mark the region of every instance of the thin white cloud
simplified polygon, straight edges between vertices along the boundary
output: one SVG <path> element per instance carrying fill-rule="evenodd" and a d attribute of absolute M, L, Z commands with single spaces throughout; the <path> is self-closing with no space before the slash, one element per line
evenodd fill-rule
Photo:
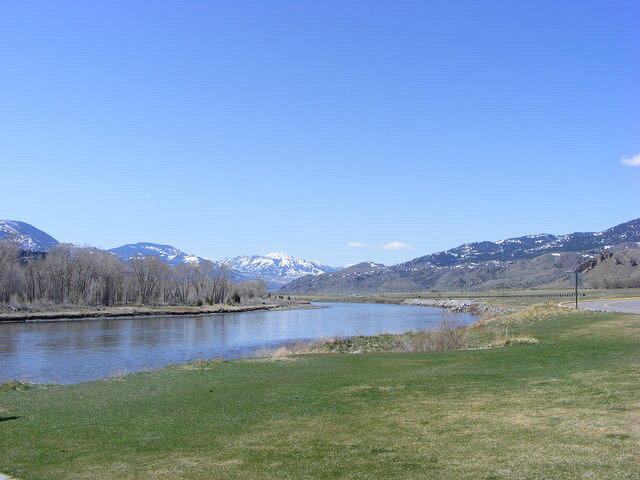
<path fill-rule="evenodd" d="M 620 160 L 620 161 L 623 165 L 630 166 L 640 166 L 640 153 L 637 154 L 628 156 L 623 156 Z"/>
<path fill-rule="evenodd" d="M 415 248 L 411 245 L 403 242 L 397 241 L 393 241 L 379 247 L 382 250 L 412 250 Z"/>
<path fill-rule="evenodd" d="M 347 243 L 347 246 L 355 248 L 364 248 L 371 247 L 371 244 L 362 242 L 351 242 Z"/>

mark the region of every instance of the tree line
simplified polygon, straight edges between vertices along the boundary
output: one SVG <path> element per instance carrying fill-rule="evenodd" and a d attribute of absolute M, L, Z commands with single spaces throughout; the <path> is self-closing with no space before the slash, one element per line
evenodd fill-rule
<path fill-rule="evenodd" d="M 266 289 L 264 282 L 257 280 L 241 282 L 231 282 L 227 267 L 209 262 L 171 266 L 155 256 L 140 256 L 124 261 L 112 253 L 89 247 L 80 247 L 64 244 L 54 247 L 46 253 L 23 252 L 19 245 L 9 242 L 0 242 L 0 303 L 40 303 L 73 304 L 108 306 L 118 304 L 167 304 L 198 305 L 230 302 L 239 303 L 264 294 Z"/>

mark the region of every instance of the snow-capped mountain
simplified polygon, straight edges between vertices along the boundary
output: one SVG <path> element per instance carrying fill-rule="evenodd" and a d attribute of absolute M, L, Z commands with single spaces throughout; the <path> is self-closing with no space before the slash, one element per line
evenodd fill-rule
<path fill-rule="evenodd" d="M 229 276 L 233 281 L 263 279 L 271 290 L 287 284 L 283 291 L 296 292 L 340 292 L 415 291 L 429 288 L 443 290 L 454 289 L 523 288 L 548 284 L 562 278 L 568 270 L 574 269 L 603 252 L 640 248 L 640 219 L 635 219 L 600 232 L 590 233 L 579 232 L 565 235 L 536 234 L 495 241 L 468 243 L 452 249 L 423 256 L 401 264 L 389 266 L 368 262 L 341 268 L 332 267 L 318 262 L 300 259 L 278 252 L 265 255 L 239 256 L 220 261 L 191 255 L 172 246 L 145 242 L 130 244 L 107 250 L 124 260 L 143 255 L 155 255 L 170 265 L 193 264 L 208 261 L 229 267 Z M 18 243 L 25 252 L 44 252 L 60 243 L 55 238 L 25 222 L 0 219 L 0 240 Z M 619 256 L 606 257 L 608 263 L 619 266 L 624 263 Z"/>
<path fill-rule="evenodd" d="M 303 276 L 310 275 L 318 275 L 339 269 L 319 262 L 296 258 L 285 253 L 275 252 L 264 255 L 244 255 L 222 260 L 215 260 L 190 254 L 170 245 L 147 242 L 140 242 L 120 246 L 107 250 L 125 261 L 138 256 L 154 255 L 170 265 L 175 266 L 183 264 L 197 264 L 204 261 L 210 261 L 217 265 L 227 265 L 230 278 L 235 281 L 258 279 L 264 280 L 270 289 L 279 288 L 286 283 Z M 45 252 L 50 248 L 59 244 L 57 240 L 46 233 L 24 222 L 8 220 L 0 220 L 0 240 L 11 241 L 19 244 L 24 251 L 39 252 Z"/>
<path fill-rule="evenodd" d="M 37 252 L 44 252 L 59 243 L 55 238 L 25 222 L 9 220 L 0 220 L 0 240 L 5 241 L 10 241 L 19 244 L 24 251 Z"/>
<path fill-rule="evenodd" d="M 224 263 L 228 265 L 233 269 L 244 274 L 283 284 L 293 279 L 306 275 L 317 275 L 337 270 L 338 269 L 319 262 L 296 258 L 285 253 L 279 252 L 274 252 L 263 255 L 239 256 L 224 260 Z"/>
<path fill-rule="evenodd" d="M 125 261 L 137 256 L 142 256 L 153 255 L 158 257 L 167 263 L 174 266 L 182 264 L 196 264 L 205 259 L 184 252 L 172 246 L 152 243 L 148 242 L 141 242 L 133 244 L 127 244 L 107 251 L 113 253 Z"/>
<path fill-rule="evenodd" d="M 264 280 L 269 288 L 278 288 L 290 281 L 305 275 L 316 275 L 337 270 L 336 268 L 317 262 L 295 258 L 285 253 L 276 252 L 265 255 L 238 256 L 221 261 L 200 257 L 186 253 L 172 246 L 146 242 L 134 243 L 107 250 L 125 261 L 136 256 L 155 255 L 167 263 L 174 266 L 182 264 L 196 264 L 207 260 L 219 265 L 224 264 L 229 268 L 230 278 L 235 281 L 258 279 Z"/>
<path fill-rule="evenodd" d="M 640 219 L 636 219 L 599 232 L 579 232 L 558 236 L 550 234 L 537 234 L 506 239 L 494 242 L 488 241 L 468 243 L 452 249 L 420 257 L 405 263 L 410 268 L 423 264 L 429 264 L 437 266 L 445 266 L 456 265 L 469 262 L 481 262 L 489 260 L 506 261 L 533 258 L 543 254 L 555 252 L 575 252 L 596 250 L 631 242 L 640 242 Z"/>
<path fill-rule="evenodd" d="M 525 288 L 547 284 L 563 278 L 568 270 L 576 269 L 596 253 L 613 249 L 640 247 L 640 219 L 636 219 L 599 232 L 588 233 L 580 232 L 557 236 L 550 234 L 536 234 L 506 239 L 494 242 L 490 241 L 467 243 L 451 249 L 427 255 L 399 264 L 387 267 L 375 265 L 360 264 L 355 272 L 352 267 L 334 272 L 311 277 L 302 277 L 284 286 L 283 291 L 298 293 L 322 292 L 327 293 L 341 293 L 391 291 L 415 291 L 427 289 L 448 290 L 464 289 Z"/>

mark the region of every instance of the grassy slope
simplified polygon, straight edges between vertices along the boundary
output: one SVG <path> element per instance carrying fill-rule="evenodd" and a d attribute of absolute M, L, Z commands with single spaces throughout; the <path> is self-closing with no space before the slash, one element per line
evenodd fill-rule
<path fill-rule="evenodd" d="M 352 478 L 515 479 L 640 478 L 637 461 L 640 455 L 640 316 L 595 313 L 568 316 L 521 328 L 539 339 L 541 343 L 485 350 L 422 353 L 312 356 L 285 361 L 241 361 L 184 366 L 112 380 L 69 386 L 0 393 L 0 418 L 21 417 L 0 422 L 0 470 L 23 479 L 213 479 Z"/>

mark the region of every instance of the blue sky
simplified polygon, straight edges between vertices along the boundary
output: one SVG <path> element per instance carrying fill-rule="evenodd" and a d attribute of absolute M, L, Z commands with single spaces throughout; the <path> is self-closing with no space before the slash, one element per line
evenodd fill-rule
<path fill-rule="evenodd" d="M 0 217 L 26 221 L 65 241 L 108 248 L 139 240 L 166 243 L 199 255 L 215 257 L 281 251 L 334 264 L 371 260 L 390 264 L 463 243 L 539 232 L 560 233 L 602 229 L 640 216 L 640 165 L 627 165 L 640 151 L 640 54 L 638 47 L 639 1 L 303 1 L 90 1 L 35 2 L 20 0 L 0 4 Z"/>

